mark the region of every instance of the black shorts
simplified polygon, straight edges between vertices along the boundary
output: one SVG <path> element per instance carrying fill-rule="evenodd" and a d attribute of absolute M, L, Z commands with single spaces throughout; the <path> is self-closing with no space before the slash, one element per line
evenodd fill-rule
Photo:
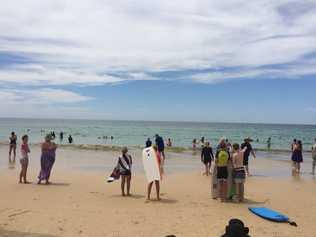
<path fill-rule="evenodd" d="M 121 171 L 120 174 L 121 175 L 126 176 L 130 176 L 131 175 L 131 171 L 129 170 L 123 170 L 125 171 Z"/>
<path fill-rule="evenodd" d="M 217 179 L 227 179 L 228 177 L 228 171 L 227 166 L 223 167 L 217 167 Z"/>
<path fill-rule="evenodd" d="M 205 158 L 204 157 L 203 162 L 206 166 L 206 164 L 211 164 L 212 161 L 211 158 Z"/>
<path fill-rule="evenodd" d="M 248 165 L 249 157 L 250 156 L 245 156 L 247 157 L 244 157 L 243 161 L 243 165 L 246 166 Z"/>

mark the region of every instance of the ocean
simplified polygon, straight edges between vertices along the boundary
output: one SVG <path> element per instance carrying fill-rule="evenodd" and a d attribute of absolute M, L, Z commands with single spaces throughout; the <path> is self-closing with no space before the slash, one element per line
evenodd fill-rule
<path fill-rule="evenodd" d="M 30 138 L 30 143 L 40 143 L 47 132 L 55 131 L 57 139 L 59 143 L 59 132 L 63 131 L 65 135 L 63 143 L 67 143 L 67 137 L 70 133 L 74 140 L 74 144 L 88 144 L 86 145 L 102 144 L 136 146 L 142 146 L 148 137 L 153 140 L 155 134 L 161 135 L 164 139 L 171 138 L 174 146 L 179 147 L 191 147 L 193 138 L 199 139 L 203 136 L 215 146 L 221 137 L 227 137 L 231 143 L 237 142 L 241 143 L 244 138 L 249 136 L 254 139 L 253 146 L 259 149 L 267 149 L 267 139 L 271 136 L 271 150 L 289 150 L 291 142 L 294 138 L 302 140 L 305 150 L 309 150 L 316 135 L 316 125 L 293 125 L 271 124 L 226 123 L 209 123 L 187 122 L 164 122 L 142 121 L 112 121 L 90 120 L 42 119 L 30 119 L 0 118 L 0 141 L 4 142 L 8 141 L 11 131 L 15 132 L 19 138 L 24 134 L 28 134 Z M 109 139 L 113 135 L 113 140 Z M 104 139 L 107 135 L 108 139 Z"/>

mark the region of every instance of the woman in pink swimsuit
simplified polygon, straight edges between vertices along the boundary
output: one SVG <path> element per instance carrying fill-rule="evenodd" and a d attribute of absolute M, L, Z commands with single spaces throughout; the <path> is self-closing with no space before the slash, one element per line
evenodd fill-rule
<path fill-rule="evenodd" d="M 28 153 L 30 153 L 30 150 L 28 144 L 28 137 L 29 136 L 25 135 L 23 137 L 22 135 L 21 153 L 21 157 L 20 161 L 21 165 L 21 169 L 19 183 L 22 183 L 22 179 L 24 183 L 24 184 L 28 184 L 30 182 L 28 182 L 26 177 L 27 175 L 28 164 L 29 162 Z"/>

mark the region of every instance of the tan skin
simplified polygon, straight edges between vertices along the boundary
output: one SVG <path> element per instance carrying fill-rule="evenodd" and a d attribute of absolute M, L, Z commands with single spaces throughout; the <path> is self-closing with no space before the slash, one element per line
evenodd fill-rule
<path fill-rule="evenodd" d="M 121 175 L 121 188 L 122 196 L 131 196 L 130 192 L 131 180 L 131 175 Z M 122 155 L 128 155 L 127 152 L 129 151 L 126 151 L 122 152 Z M 127 190 L 127 194 L 125 194 L 125 184 L 126 182 Z"/>
<path fill-rule="evenodd" d="M 28 164 L 21 164 L 21 169 L 19 183 L 22 183 L 22 179 L 24 184 L 28 184 L 31 182 L 28 182 L 26 177 L 27 175 Z M 27 144 L 28 142 L 28 137 L 25 137 L 23 140 L 23 144 Z"/>
<path fill-rule="evenodd" d="M 56 149 L 57 147 L 57 145 L 53 142 L 51 142 L 51 140 L 46 138 L 44 143 L 42 143 L 41 148 L 42 152 L 44 151 L 42 150 L 47 150 Z M 49 179 L 47 179 L 45 184 L 47 185 L 50 184 Z M 39 179 L 38 184 L 41 184 L 41 182 Z"/>
<path fill-rule="evenodd" d="M 239 184 L 235 184 L 236 188 L 236 201 L 239 202 L 243 202 L 244 200 L 244 184 L 242 183 L 237 183 Z M 235 154 L 239 152 L 240 152 L 244 153 L 246 150 L 246 148 L 245 148 L 242 150 L 241 151 L 238 147 L 238 149 L 234 149 L 233 152 Z M 234 158 L 233 159 L 233 167 L 236 168 L 240 168 L 236 166 Z"/>

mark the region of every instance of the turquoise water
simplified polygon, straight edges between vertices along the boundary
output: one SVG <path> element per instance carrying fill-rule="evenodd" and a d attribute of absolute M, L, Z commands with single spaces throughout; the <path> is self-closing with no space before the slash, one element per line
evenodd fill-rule
<path fill-rule="evenodd" d="M 15 131 L 19 137 L 24 134 L 30 135 L 30 143 L 37 143 L 42 141 L 46 133 L 50 131 L 55 131 L 57 138 L 60 131 L 64 131 L 64 143 L 66 143 L 66 138 L 68 134 L 72 134 L 75 144 L 101 144 L 124 145 L 143 145 L 145 141 L 148 137 L 152 138 L 157 133 L 166 138 L 171 138 L 174 146 L 185 147 L 190 147 L 194 137 L 198 139 L 203 136 L 213 144 L 216 144 L 219 139 L 223 136 L 229 138 L 231 142 L 242 142 L 243 138 L 249 136 L 254 139 L 253 146 L 256 148 L 267 148 L 266 142 L 269 136 L 272 140 L 272 149 L 288 149 L 293 138 L 299 139 L 303 141 L 304 147 L 309 149 L 316 135 L 316 125 L 291 125 L 269 124 L 258 124 L 216 123 L 175 122 L 124 121 L 103 121 L 81 120 L 63 120 L 31 119 L 0 119 L 0 141 L 7 141 L 11 131 Z M 102 139 L 103 136 L 114 136 L 113 140 Z"/>

